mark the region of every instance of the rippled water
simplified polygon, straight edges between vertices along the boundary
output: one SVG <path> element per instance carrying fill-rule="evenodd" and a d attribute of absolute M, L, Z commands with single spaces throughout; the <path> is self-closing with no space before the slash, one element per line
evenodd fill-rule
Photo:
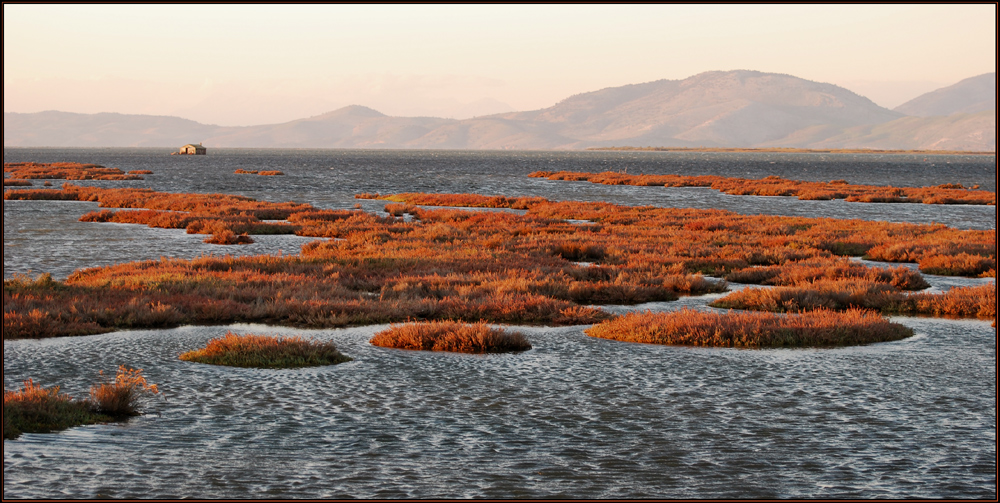
<path fill-rule="evenodd" d="M 319 331 L 247 325 L 119 332 L 94 336 L 4 342 L 4 386 L 11 389 L 28 377 L 82 397 L 99 372 L 124 364 L 140 368 L 163 390 L 144 415 L 127 423 L 81 427 L 54 434 L 28 434 L 4 444 L 4 498 L 347 498 L 996 498 L 996 330 L 984 321 L 894 317 L 918 334 L 903 341 L 843 349 L 743 350 L 655 346 L 588 338 L 582 327 L 508 327 L 525 332 L 534 348 L 524 353 L 481 356 L 421 353 L 373 347 L 367 341 L 380 326 Z M 158 172 L 135 184 L 160 190 L 241 193 L 274 201 L 293 200 L 331 208 L 351 207 L 354 192 L 432 191 L 540 195 L 555 199 L 606 199 L 617 203 L 729 208 L 740 212 L 849 217 L 949 223 L 964 228 L 996 228 L 995 208 L 805 202 L 789 199 L 722 196 L 711 190 L 628 188 L 528 179 L 522 175 L 540 169 L 657 171 L 756 177 L 770 175 L 898 185 L 901 170 L 915 186 L 954 182 L 995 186 L 995 171 L 982 175 L 982 159 L 947 171 L 896 157 L 860 165 L 854 155 L 837 162 L 776 156 L 680 156 L 603 153 L 348 152 L 220 151 L 204 158 L 171 157 L 149 150 L 5 149 L 5 161 L 77 161 Z M 4 272 L 57 272 L 135 258 L 188 257 L 219 250 L 179 231 L 76 222 L 94 203 L 4 202 Z M 334 342 L 355 361 L 331 367 L 293 370 L 236 369 L 179 361 L 176 356 L 230 330 L 247 333 L 302 334 Z M 261 236 L 255 249 L 228 247 L 224 252 L 295 252 L 304 238 Z M 702 308 L 717 295 L 609 309 L 613 311 Z M 993 281 L 926 276 L 936 290 Z M 231 175 L 239 169 L 282 169 L 285 178 Z M 365 209 L 379 210 L 383 203 L 364 201 Z"/>

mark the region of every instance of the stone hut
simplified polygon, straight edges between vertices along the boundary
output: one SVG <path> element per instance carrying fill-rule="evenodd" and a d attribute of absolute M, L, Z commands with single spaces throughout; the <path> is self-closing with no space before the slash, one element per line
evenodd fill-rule
<path fill-rule="evenodd" d="M 206 155 L 207 151 L 206 148 L 200 144 L 187 144 L 180 148 L 179 154 L 196 155 Z"/>

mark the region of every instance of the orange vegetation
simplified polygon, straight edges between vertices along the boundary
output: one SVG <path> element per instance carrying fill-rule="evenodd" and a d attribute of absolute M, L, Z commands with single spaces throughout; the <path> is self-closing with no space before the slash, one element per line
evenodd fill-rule
<path fill-rule="evenodd" d="M 105 207 L 149 208 L 97 214 L 89 218 L 153 223 L 200 232 L 218 225 L 238 234 L 260 225 L 295 226 L 295 234 L 334 239 L 309 242 L 298 256 L 215 257 L 139 262 L 78 271 L 63 282 L 22 278 L 4 281 L 4 338 L 14 338 L 95 333 L 122 328 L 249 322 L 321 327 L 423 320 L 445 320 L 517 324 L 588 324 L 609 317 L 589 304 L 634 304 L 725 291 L 726 283 L 703 276 L 732 277 L 734 281 L 794 286 L 821 280 L 861 280 L 894 290 L 924 288 L 921 276 L 904 268 L 884 270 L 853 262 L 838 255 L 861 254 L 874 247 L 895 243 L 921 244 L 920 255 L 924 260 L 959 252 L 995 260 L 995 231 L 959 231 L 942 226 L 759 215 L 747 216 L 725 211 L 622 206 L 592 202 L 553 202 L 540 198 L 511 198 L 465 194 L 398 194 L 389 196 L 388 212 L 413 218 L 381 217 L 358 210 L 320 210 L 308 205 L 259 202 L 237 196 L 159 193 L 135 189 L 98 189 L 68 186 L 63 190 L 10 190 L 4 197 L 97 200 Z M 417 204 L 452 205 L 525 209 L 525 214 L 421 208 Z M 263 214 L 290 222 L 278 224 L 251 220 Z M 964 244 L 960 249 L 945 246 L 948 242 Z"/>
<path fill-rule="evenodd" d="M 91 387 L 89 400 L 74 400 L 68 395 L 59 393 L 59 386 L 47 389 L 35 384 L 32 379 L 25 380 L 23 389 L 12 391 L 4 390 L 3 431 L 5 439 L 17 438 L 22 432 L 42 433 L 87 424 L 109 421 L 118 417 L 138 415 L 140 407 L 148 396 L 158 393 L 157 386 L 148 384 L 140 369 L 132 369 L 122 365 L 117 371 L 113 381 L 97 383 Z"/>
<path fill-rule="evenodd" d="M 4 173 L 11 173 L 11 178 L 26 179 L 56 179 L 79 180 L 140 180 L 144 178 L 133 172 L 127 174 L 116 168 L 107 168 L 103 166 L 92 164 L 68 163 L 38 163 L 29 162 L 25 163 L 4 163 Z"/>
<path fill-rule="evenodd" d="M 885 314 L 907 314 L 958 317 L 975 317 L 986 319 L 996 318 L 996 285 L 992 284 L 973 287 L 963 287 L 953 288 L 942 294 L 920 293 L 905 294 L 891 285 L 862 280 L 847 279 L 843 280 L 820 280 L 795 286 L 766 289 L 746 289 L 732 293 L 712 303 L 714 307 L 780 312 L 798 312 L 817 309 L 840 309 L 865 308 L 880 311 Z"/>
<path fill-rule="evenodd" d="M 238 169 L 233 172 L 236 174 L 256 174 L 262 176 L 277 176 L 284 175 L 283 171 L 274 170 L 266 171 L 250 170 Z"/>
<path fill-rule="evenodd" d="M 239 335 L 230 331 L 221 337 L 210 340 L 205 348 L 186 352 L 178 356 L 181 360 L 220 365 L 256 368 L 293 368 L 339 364 L 352 360 L 338 351 L 333 343 L 308 340 L 295 336 L 278 337 L 252 334 Z"/>
<path fill-rule="evenodd" d="M 584 331 L 588 336 L 638 343 L 746 348 L 789 347 L 830 347 L 865 344 L 897 340 L 912 336 L 914 332 L 905 326 L 890 322 L 872 311 L 852 310 L 844 312 L 820 311 L 785 316 L 768 313 L 740 312 L 715 313 L 684 309 L 680 311 L 661 313 L 632 313 L 603 322 Z"/>
<path fill-rule="evenodd" d="M 396 325 L 375 334 L 370 343 L 377 346 L 413 350 L 457 352 L 478 354 L 511 352 L 529 350 L 531 346 L 526 337 L 520 332 L 507 332 L 502 329 L 494 329 L 485 323 L 467 324 L 449 321 L 441 321 Z"/>
<path fill-rule="evenodd" d="M 133 416 L 139 414 L 138 409 L 149 395 L 158 393 L 157 385 L 148 383 L 142 373 L 143 369 L 133 369 L 120 365 L 113 380 L 109 382 L 103 382 L 93 385 L 90 390 L 90 399 L 97 411 L 106 414 L 118 416 Z M 99 373 L 103 377 L 103 370 Z"/>
<path fill-rule="evenodd" d="M 713 175 L 695 176 L 673 175 L 630 175 L 623 173 L 608 172 L 598 173 L 537 171 L 527 176 L 552 180 L 586 181 L 608 185 L 660 186 L 675 187 L 709 187 L 730 195 L 795 196 L 802 200 L 820 200 L 843 199 L 850 202 L 861 202 L 996 205 L 996 192 L 968 189 L 958 184 L 945 184 L 934 187 L 900 187 L 860 185 L 849 184 L 843 180 L 834 180 L 830 182 L 819 182 L 788 180 L 775 176 L 769 176 L 763 179 L 727 178 Z"/>
<path fill-rule="evenodd" d="M 31 186 L 33 185 L 30 181 L 26 180 L 14 179 L 3 179 L 3 186 L 7 187 L 8 186 Z"/>
<path fill-rule="evenodd" d="M 126 173 L 128 174 L 135 174 L 139 175 L 144 174 L 153 174 L 153 171 L 149 170 L 131 170 Z"/>
<path fill-rule="evenodd" d="M 94 415 L 88 402 L 74 400 L 68 395 L 59 392 L 60 387 L 46 388 L 35 384 L 32 379 L 26 379 L 22 389 L 12 391 L 4 390 L 3 422 L 3 439 L 15 439 L 23 432 L 36 433 L 44 433 L 63 429 L 84 424 L 89 424 L 111 419 L 111 418 Z"/>
<path fill-rule="evenodd" d="M 245 234 L 292 234 L 299 230 L 298 226 L 286 223 L 262 222 L 262 220 L 284 220 L 294 213 L 316 209 L 307 204 L 260 202 L 248 197 L 220 194 L 177 194 L 157 192 L 147 189 L 134 189 L 83 187 L 64 183 L 63 190 L 47 189 L 8 191 L 4 195 L 4 199 L 43 199 L 97 201 L 104 208 L 145 208 L 145 210 L 128 210 L 116 212 L 105 210 L 87 213 L 79 219 L 86 222 L 108 222 L 146 224 L 151 227 L 185 229 L 188 233 L 213 235 L 205 241 L 216 244 L 241 244 L 254 242 Z"/>

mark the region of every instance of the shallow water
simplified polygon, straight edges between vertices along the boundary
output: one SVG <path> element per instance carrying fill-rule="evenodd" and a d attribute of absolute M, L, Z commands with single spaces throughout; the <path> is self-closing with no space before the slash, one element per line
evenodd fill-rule
<path fill-rule="evenodd" d="M 4 498 L 437 498 L 996 498 L 996 331 L 987 321 L 892 318 L 916 330 L 916 336 L 896 342 L 841 349 L 742 350 L 644 345 L 588 338 L 579 327 L 507 327 L 525 332 L 534 348 L 518 354 L 480 356 L 402 351 L 371 346 L 367 341 L 382 326 L 313 330 L 247 325 L 131 331 L 83 337 L 4 342 L 4 387 L 15 388 L 27 377 L 82 398 L 98 373 L 124 364 L 141 369 L 162 391 L 141 416 L 124 424 L 94 425 L 4 442 Z M 328 208 L 381 209 L 385 202 L 353 200 L 355 192 L 475 192 L 669 206 L 724 207 L 740 212 L 944 222 L 963 228 L 996 228 L 995 208 L 864 204 L 718 195 L 714 190 L 625 187 L 528 179 L 522 175 L 535 170 L 637 170 L 756 177 L 771 175 L 899 185 L 902 172 L 913 185 L 991 183 L 995 191 L 995 171 L 981 178 L 983 161 L 955 160 L 954 170 L 939 156 L 932 168 L 921 160 L 800 157 L 685 154 L 682 158 L 650 154 L 295 151 L 216 151 L 202 159 L 140 149 L 5 149 L 5 160 L 94 162 L 124 169 L 152 169 L 158 172 L 133 185 L 169 191 L 241 193 L 273 201 L 296 200 Z M 202 243 L 203 236 L 138 226 L 76 222 L 95 203 L 15 202 L 4 202 L 4 276 L 29 270 L 64 277 L 75 268 L 164 256 L 190 257 L 205 253 L 294 253 L 307 238 L 257 235 L 255 246 L 219 247 Z M 355 361 L 331 367 L 291 370 L 236 369 L 180 361 L 176 356 L 230 330 L 243 333 L 300 334 L 334 342 Z M 607 306 L 610 311 L 702 309 L 719 294 L 636 306 Z M 925 276 L 936 291 L 995 280 Z M 231 174 L 236 168 L 285 170 L 286 178 Z"/>
<path fill-rule="evenodd" d="M 380 211 L 386 202 L 353 199 L 358 192 L 433 192 L 545 197 L 555 200 L 609 201 L 621 204 L 685 208 L 722 208 L 745 214 L 764 214 L 880 220 L 921 223 L 936 222 L 963 229 L 996 229 L 995 206 L 852 203 L 842 201 L 803 201 L 790 197 L 732 196 L 707 188 L 678 188 L 617 186 L 527 178 L 528 173 L 539 170 L 622 171 L 656 174 L 715 175 L 754 178 L 776 175 L 791 179 L 816 180 L 845 179 L 850 182 L 876 185 L 919 186 L 955 183 L 996 191 L 996 156 L 945 156 L 745 153 L 741 154 L 657 152 L 521 152 L 214 149 L 208 156 L 170 156 L 167 149 L 66 149 L 4 148 L 4 162 L 90 162 L 124 170 L 147 169 L 155 172 L 139 181 L 78 181 L 72 183 L 113 187 L 146 187 L 165 192 L 225 193 L 244 195 L 262 200 L 306 202 L 321 208 L 340 209 L 360 204 L 366 211 Z M 178 230 L 141 229 L 133 225 L 124 233 L 113 224 L 76 222 L 79 216 L 97 207 L 92 203 L 36 201 L 4 201 L 4 277 L 45 272 L 60 280 L 76 269 L 136 260 L 156 260 L 162 256 L 188 258 L 202 254 L 297 253 L 300 246 L 311 239 L 292 236 L 253 237 L 258 243 L 247 247 L 208 245 Z M 278 169 L 285 176 L 236 175 L 235 169 Z"/>
<path fill-rule="evenodd" d="M 260 370 L 219 367 L 180 361 L 177 355 L 225 332 L 228 327 L 190 327 L 5 344 L 5 386 L 28 374 L 45 383 L 61 382 L 65 391 L 81 395 L 96 372 L 123 363 L 142 368 L 163 391 L 144 416 L 123 425 L 88 426 L 56 434 L 28 434 L 5 445 L 5 497 L 215 498 L 252 497 L 473 498 L 776 498 L 799 497 L 846 498 L 989 498 L 996 492 L 995 331 L 987 322 L 897 318 L 917 330 L 917 337 L 892 343 L 832 350 L 732 350 L 641 345 L 585 337 L 581 328 L 523 328 L 534 348 L 521 354 L 481 356 L 423 353 L 374 347 L 366 342 L 379 327 L 310 331 L 247 325 L 230 327 L 240 332 L 305 334 L 334 342 L 356 360 L 338 366 L 296 370 Z"/>

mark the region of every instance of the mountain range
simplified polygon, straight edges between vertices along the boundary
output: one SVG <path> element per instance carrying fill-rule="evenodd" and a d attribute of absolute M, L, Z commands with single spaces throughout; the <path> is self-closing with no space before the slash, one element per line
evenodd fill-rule
<path fill-rule="evenodd" d="M 783 74 L 740 70 L 705 72 L 682 80 L 663 80 L 611 88 L 575 95 L 542 110 L 503 113 L 460 120 L 429 117 L 391 117 L 364 106 L 349 106 L 324 114 L 280 124 L 238 127 L 208 125 L 176 117 L 108 113 L 84 114 L 50 111 L 35 113 L 4 113 L 4 146 L 141 147 L 175 147 L 196 141 L 210 147 L 481 149 L 543 150 L 617 146 L 855 148 L 996 151 L 996 73 L 987 73 L 920 96 L 891 110 L 837 85 L 815 82 Z"/>

